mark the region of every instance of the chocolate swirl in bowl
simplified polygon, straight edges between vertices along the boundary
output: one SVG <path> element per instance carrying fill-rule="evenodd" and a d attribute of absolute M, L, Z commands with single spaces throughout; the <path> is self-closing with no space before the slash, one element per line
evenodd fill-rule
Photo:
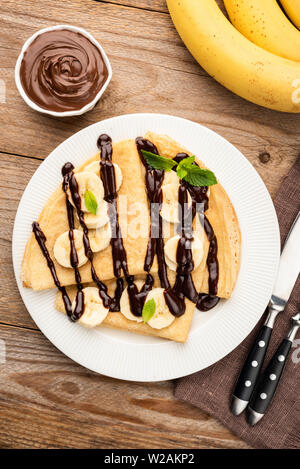
<path fill-rule="evenodd" d="M 30 99 L 41 107 L 51 111 L 59 112 L 79 110 L 94 99 L 108 78 L 108 71 L 100 51 L 87 37 L 80 33 L 66 29 L 55 29 L 43 33 L 37 36 L 27 48 L 24 53 L 20 69 L 20 77 L 23 88 Z"/>

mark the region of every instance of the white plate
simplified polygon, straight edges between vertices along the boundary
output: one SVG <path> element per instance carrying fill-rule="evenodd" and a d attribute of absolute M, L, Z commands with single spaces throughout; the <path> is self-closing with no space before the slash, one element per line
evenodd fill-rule
<path fill-rule="evenodd" d="M 187 375 L 212 365 L 234 349 L 250 332 L 258 321 L 266 307 L 272 292 L 280 254 L 279 228 L 273 204 L 265 185 L 253 167 L 237 149 L 216 133 L 196 123 L 172 116 L 155 114 L 133 114 L 112 118 L 92 125 L 75 134 L 57 147 L 39 167 L 30 181 L 21 199 L 16 216 L 13 235 L 13 264 L 20 293 L 31 316 L 44 335 L 59 349 L 70 358 L 93 371 L 119 379 L 142 381 L 167 380 Z M 55 290 L 37 292 L 24 288 L 20 280 L 21 263 L 26 243 L 30 234 L 32 221 L 36 220 L 49 196 L 61 182 L 61 166 L 68 160 L 76 166 L 95 154 L 97 137 L 102 133 L 108 133 L 114 141 L 142 136 L 147 130 L 168 134 L 201 158 L 208 167 L 213 170 L 226 190 L 236 210 L 242 232 L 242 251 L 241 266 L 236 286 L 231 298 L 218 304 L 216 308 L 207 313 L 196 311 L 187 342 L 182 344 L 102 327 L 96 330 L 89 330 L 71 322 L 54 308 Z"/>

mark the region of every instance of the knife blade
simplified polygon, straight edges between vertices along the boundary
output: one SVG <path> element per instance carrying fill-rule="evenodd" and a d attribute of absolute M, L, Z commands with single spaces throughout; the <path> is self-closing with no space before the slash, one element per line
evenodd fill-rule
<path fill-rule="evenodd" d="M 262 366 L 272 333 L 276 317 L 279 313 L 283 311 L 299 274 L 300 266 L 300 211 L 290 229 L 290 230 L 285 242 L 279 264 L 278 274 L 271 299 L 268 306 L 269 313 L 265 322 L 260 330 L 248 355 L 236 383 L 232 398 L 231 406 L 231 410 L 234 415 L 239 415 L 244 411 L 248 404 L 253 391 Z"/>
<path fill-rule="evenodd" d="M 280 260 L 278 274 L 272 294 L 286 303 L 290 295 L 299 274 L 300 268 L 300 212 L 299 212 L 291 228 L 283 249 Z"/>

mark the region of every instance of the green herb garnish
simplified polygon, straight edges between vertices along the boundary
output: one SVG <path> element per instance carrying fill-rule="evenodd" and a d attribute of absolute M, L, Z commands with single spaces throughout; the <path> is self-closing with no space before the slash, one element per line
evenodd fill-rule
<path fill-rule="evenodd" d="M 165 157 L 149 152 L 145 150 L 141 150 L 143 156 L 148 164 L 149 165 L 154 169 L 159 170 L 171 171 L 173 167 L 177 165 L 178 164 L 174 161 Z"/>
<path fill-rule="evenodd" d="M 155 314 L 156 306 L 154 299 L 153 298 L 149 300 L 144 304 L 142 312 L 142 316 L 144 323 L 147 323 L 153 316 Z"/>
<path fill-rule="evenodd" d="M 195 156 L 190 156 L 190 157 L 182 159 L 178 164 L 177 168 L 176 169 L 177 176 L 181 179 L 184 179 L 187 174 L 188 174 L 188 170 L 195 160 Z"/>
<path fill-rule="evenodd" d="M 179 178 L 184 180 L 193 186 L 209 186 L 217 184 L 217 180 L 213 172 L 207 169 L 203 169 L 198 166 L 194 164 L 195 156 L 191 156 L 186 158 L 182 160 L 177 164 L 177 162 L 163 156 L 159 155 L 143 150 L 141 150 L 143 156 L 147 162 L 153 169 L 160 170 L 170 171 L 176 166 L 176 173 Z"/>
<path fill-rule="evenodd" d="M 203 169 L 198 166 L 193 164 L 195 160 L 195 156 L 191 156 L 180 161 L 176 169 L 177 174 L 180 179 L 183 179 L 191 185 L 194 186 L 209 186 L 217 184 L 217 180 L 213 172 L 207 169 Z"/>
<path fill-rule="evenodd" d="M 89 212 L 93 213 L 95 216 L 97 213 L 98 204 L 96 198 L 93 193 L 89 190 L 86 190 L 84 197 L 85 204 Z"/>

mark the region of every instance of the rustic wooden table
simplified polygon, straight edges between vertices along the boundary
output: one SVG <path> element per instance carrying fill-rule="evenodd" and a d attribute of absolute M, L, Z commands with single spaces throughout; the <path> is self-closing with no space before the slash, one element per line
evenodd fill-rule
<path fill-rule="evenodd" d="M 79 366 L 60 353 L 41 333 L 31 319 L 22 302 L 14 278 L 11 256 L 11 243 L 13 223 L 19 200 L 30 178 L 41 162 L 58 144 L 78 130 L 92 123 L 115 115 L 138 112 L 154 112 L 174 114 L 199 122 L 218 132 L 241 150 L 259 172 L 272 196 L 300 151 L 300 115 L 288 115 L 267 110 L 246 102 L 225 89 L 208 76 L 193 59 L 177 35 L 167 11 L 165 0 L 70 0 L 41 2 L 37 0 L 7 0 L 1 3 L 0 18 L 0 70 L 1 90 L 5 86 L 5 102 L 1 94 L 0 111 L 1 128 L 0 139 L 0 241 L 1 245 L 0 258 L 1 279 L 0 346 L 6 349 L 6 363 L 0 363 L 0 448 L 246 448 L 245 444 L 208 415 L 195 408 L 173 399 L 173 382 L 161 382 L 149 384 L 128 383 L 97 375 Z M 86 28 L 101 42 L 110 58 L 113 70 L 113 78 L 103 98 L 93 111 L 81 117 L 59 120 L 41 115 L 29 109 L 18 94 L 14 81 L 14 65 L 23 43 L 35 30 L 60 23 L 74 24 Z"/>

